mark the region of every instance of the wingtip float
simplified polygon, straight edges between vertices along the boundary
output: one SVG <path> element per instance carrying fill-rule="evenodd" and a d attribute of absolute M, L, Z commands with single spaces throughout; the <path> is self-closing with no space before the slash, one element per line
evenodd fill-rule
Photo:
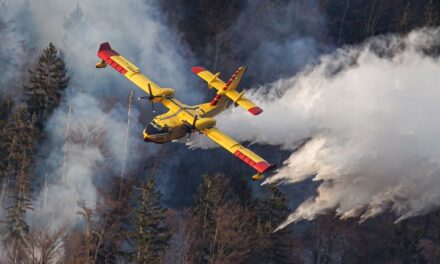
<path fill-rule="evenodd" d="M 217 92 L 214 98 L 209 102 L 193 106 L 189 106 L 181 102 L 174 97 L 174 90 L 169 88 L 162 88 L 141 73 L 137 67 L 111 48 L 110 43 L 106 42 L 101 44 L 98 52 L 98 56 L 101 60 L 96 64 L 96 68 L 104 68 L 109 65 L 135 84 L 149 95 L 141 98 L 151 100 L 151 103 L 160 103 L 170 110 L 166 113 L 156 116 L 150 124 L 143 130 L 144 141 L 161 144 L 187 136 L 189 138 L 193 132 L 198 132 L 205 135 L 251 167 L 255 169 L 257 173 L 251 178 L 254 180 L 259 180 L 263 179 L 263 175 L 276 167 L 268 162 L 227 135 L 223 133 L 215 127 L 217 121 L 213 118 L 227 108 L 229 101 L 233 102 L 235 106 L 240 106 L 249 112 L 253 115 L 257 115 L 262 114 L 263 110 L 244 97 L 244 92 L 237 92 L 237 88 L 246 70 L 245 66 L 239 67 L 226 83 L 219 78 L 220 73 L 214 74 L 202 67 L 197 66 L 190 69 L 201 78 L 206 81 L 210 89 L 215 88 Z"/>

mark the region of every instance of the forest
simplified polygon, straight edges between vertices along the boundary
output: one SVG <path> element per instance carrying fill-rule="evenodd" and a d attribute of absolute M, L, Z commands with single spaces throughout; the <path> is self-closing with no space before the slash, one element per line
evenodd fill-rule
<path fill-rule="evenodd" d="M 75 80 L 77 72 L 66 58 L 68 51 L 48 38 L 44 49 L 22 49 L 27 60 L 11 83 L 0 82 L 0 147 L 1 263 L 211 263 L 417 263 L 440 263 L 440 210 L 435 208 L 429 212 L 397 222 L 392 210 L 362 221 L 359 217 L 340 219 L 335 211 L 329 211 L 310 220 L 296 222 L 276 231 L 298 204 L 314 193 L 318 183 L 307 180 L 293 187 L 281 184 L 259 184 L 251 181 L 249 170 L 221 149 L 190 150 L 183 144 L 172 143 L 155 147 L 153 154 L 146 150 L 148 143 L 140 142 L 141 134 L 138 123 L 151 121 L 151 113 L 130 116 L 132 94 L 126 89 L 121 92 L 124 96 L 105 94 L 103 109 L 121 108 L 122 127 L 117 132 L 99 120 L 94 123 L 75 123 L 76 109 L 72 109 L 66 102 L 78 85 Z M 420 28 L 437 28 L 440 24 L 440 0 L 289 0 L 253 1 L 216 0 L 208 1 L 154 0 L 154 19 L 160 14 L 163 23 L 179 36 L 178 43 L 191 53 L 193 62 L 215 71 L 230 73 L 239 65 L 248 64 L 250 68 L 243 85 L 246 89 L 295 75 L 310 64 L 316 63 L 320 55 L 346 46 L 359 45 L 369 38 L 386 35 L 402 36 Z M 75 179 L 69 176 L 86 172 L 69 167 L 72 162 L 86 162 L 75 156 L 77 148 L 97 150 L 89 155 L 99 158 L 89 160 L 88 184 L 95 186 L 94 205 L 82 196 L 87 190 L 78 190 L 78 198 L 67 188 Z M 265 51 L 263 38 L 280 43 L 298 38 L 304 39 L 307 49 L 300 49 L 299 53 L 257 54 Z M 253 148 L 281 166 L 290 154 L 285 149 L 256 143 Z M 75 204 L 60 204 L 74 219 L 64 220 L 50 207 L 67 195 Z M 109 143 L 113 138 L 113 133 L 120 133 L 126 146 L 117 152 Z M 8 21 L 0 14 L 0 38 L 9 32 Z M 14 62 L 0 52 L 0 66 Z M 150 106 L 135 102 L 134 107 L 150 113 Z M 300 59 L 290 62 L 282 57 L 292 54 Z M 53 139 L 51 130 L 60 134 L 62 139 Z M 200 97 L 207 100 L 213 95 L 207 91 Z M 59 111 L 63 111 L 68 119 L 58 119 Z M 134 162 L 129 162 L 135 150 L 137 154 Z M 12 93 L 6 86 L 18 87 Z M 75 14 L 81 16 L 79 3 Z M 60 151 L 53 154 L 53 145 Z M 1 78 L 6 79 L 6 73 L 0 73 Z M 7 47 L 0 42 L 0 50 Z M 53 189 L 67 190 L 54 193 Z M 124 164 L 115 166 L 121 159 Z M 127 149 L 127 144 L 135 149 Z"/>

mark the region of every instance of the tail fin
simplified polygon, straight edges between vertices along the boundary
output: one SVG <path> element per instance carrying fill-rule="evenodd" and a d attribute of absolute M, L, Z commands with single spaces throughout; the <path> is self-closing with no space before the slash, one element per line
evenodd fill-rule
<path fill-rule="evenodd" d="M 244 66 L 238 68 L 228 81 L 227 83 L 223 82 L 219 77 L 219 73 L 214 74 L 210 72 L 204 68 L 199 66 L 197 67 L 193 67 L 192 71 L 207 82 L 209 89 L 213 87 L 218 90 L 216 95 L 209 104 L 214 108 L 220 100 L 224 95 L 230 99 L 237 106 L 241 106 L 254 115 L 260 114 L 263 110 L 257 106 L 251 101 L 247 99 L 243 96 L 245 92 L 237 92 L 236 90 L 247 68 Z"/>

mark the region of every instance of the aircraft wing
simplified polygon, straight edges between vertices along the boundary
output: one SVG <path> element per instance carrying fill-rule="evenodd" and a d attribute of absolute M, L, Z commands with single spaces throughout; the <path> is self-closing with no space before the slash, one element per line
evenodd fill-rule
<path fill-rule="evenodd" d="M 169 88 L 162 88 L 155 83 L 140 72 L 139 68 L 119 54 L 119 53 L 112 49 L 109 43 L 107 42 L 101 44 L 98 52 L 98 56 L 102 60 L 95 66 L 98 68 L 103 68 L 107 65 L 111 66 L 135 84 L 144 91 L 150 96 L 153 96 L 158 98 L 163 97 L 171 96 L 174 94 L 174 90 Z"/>
<path fill-rule="evenodd" d="M 269 163 L 265 160 L 250 150 L 246 148 L 236 141 L 227 135 L 223 133 L 218 129 L 214 127 L 215 128 L 211 128 L 203 130 L 201 132 L 215 142 L 246 163 L 250 166 L 257 170 L 258 174 L 262 174 L 274 168 L 276 166 Z"/>
<path fill-rule="evenodd" d="M 251 113 L 251 114 L 256 115 L 260 114 L 263 110 L 251 101 L 244 97 L 243 96 L 243 92 L 240 93 L 235 90 L 228 90 L 226 93 L 227 97 L 228 97 L 234 102 L 235 106 L 239 105 L 240 106 Z"/>
<path fill-rule="evenodd" d="M 219 73 L 214 74 L 202 67 L 197 66 L 192 68 L 192 71 L 208 83 L 208 87 L 212 88 L 213 87 L 218 91 L 217 95 L 210 104 L 214 105 L 224 95 L 230 99 L 236 106 L 240 106 L 254 115 L 260 114 L 263 110 L 256 105 L 251 101 L 244 97 L 244 92 L 237 92 L 237 88 L 247 68 L 245 66 L 239 67 L 231 77 L 226 83 L 222 81 L 219 77 Z"/>
<path fill-rule="evenodd" d="M 213 73 L 200 66 L 197 66 L 192 68 L 192 71 L 198 75 L 201 79 L 205 80 L 208 84 L 209 88 L 211 88 L 213 87 L 220 91 L 221 90 L 226 86 L 226 83 L 222 81 L 219 77 L 220 73 L 213 74 Z"/>

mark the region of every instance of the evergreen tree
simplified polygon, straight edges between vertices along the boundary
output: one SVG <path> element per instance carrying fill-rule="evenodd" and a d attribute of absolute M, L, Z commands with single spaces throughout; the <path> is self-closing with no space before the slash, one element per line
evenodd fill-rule
<path fill-rule="evenodd" d="M 230 180 L 223 175 L 219 174 L 213 176 L 204 176 L 203 180 L 199 187 L 195 196 L 195 203 L 194 207 L 186 217 L 184 221 L 187 223 L 186 237 L 187 249 L 185 260 L 191 263 L 249 263 L 248 258 L 254 241 L 255 233 L 255 218 L 254 208 L 246 198 L 243 202 L 242 198 L 231 185 Z"/>
<path fill-rule="evenodd" d="M 224 205 L 231 197 L 229 181 L 223 175 L 218 174 L 213 177 L 208 175 L 204 176 L 201 184 L 198 188 L 195 197 L 194 216 L 197 226 L 197 230 L 192 230 L 194 231 L 192 244 L 190 248 L 190 256 L 193 263 L 209 263 L 209 260 L 213 254 L 214 247 L 213 243 L 216 229 L 216 213 L 217 209 Z"/>
<path fill-rule="evenodd" d="M 274 185 L 268 186 L 269 195 L 266 199 L 261 201 L 258 208 L 259 216 L 256 230 L 257 234 L 257 238 L 252 255 L 253 261 L 258 261 L 258 263 L 290 263 L 294 262 L 292 254 L 292 232 L 287 228 L 281 229 L 274 233 L 275 229 L 283 222 L 285 221 L 288 215 L 288 201 L 284 194 L 280 192 L 278 188 Z"/>
<path fill-rule="evenodd" d="M 436 5 L 433 0 L 429 0 L 428 4 L 426 5 L 425 12 L 425 26 L 430 27 L 434 27 L 438 25 L 439 20 L 439 16 Z"/>
<path fill-rule="evenodd" d="M 411 5 L 411 1 L 407 1 L 407 2 L 402 12 L 401 17 L 398 18 L 397 25 L 397 32 L 404 33 L 408 32 L 410 28 L 412 19 L 413 19 L 413 12 L 414 12 Z"/>
<path fill-rule="evenodd" d="M 8 120 L 12 110 L 12 106 L 13 106 L 12 100 L 10 97 L 6 98 L 0 94 L 0 128 L 3 129 L 7 123 Z"/>
<path fill-rule="evenodd" d="M 67 74 L 66 66 L 62 57 L 54 45 L 51 42 L 48 47 L 43 52 L 38 59 L 35 69 L 30 71 L 30 86 L 25 87 L 30 112 L 36 115 L 39 126 L 44 122 L 57 106 L 60 104 L 64 90 L 66 89 L 69 83 L 69 78 Z"/>
<path fill-rule="evenodd" d="M 6 169 L 2 172 L 5 173 L 3 187 L 8 190 L 8 200 L 5 202 L 7 215 L 4 222 L 3 233 L 3 240 L 5 245 L 7 245 L 8 254 L 13 263 L 21 263 L 21 259 L 26 247 L 26 236 L 29 231 L 29 227 L 25 221 L 25 217 L 26 211 L 32 209 L 31 194 L 31 180 L 35 142 L 34 140 L 36 132 L 35 123 L 35 116 L 30 120 L 26 106 L 22 105 L 17 110 L 7 128 L 6 133 L 8 138 L 7 151 L 8 152 Z"/>
<path fill-rule="evenodd" d="M 419 229 L 411 230 L 407 222 L 397 224 L 393 226 L 395 235 L 389 250 L 398 259 L 400 263 L 426 263 L 426 262 L 421 255 L 422 247 L 421 249 L 419 245 L 421 238 L 421 233 Z"/>
<path fill-rule="evenodd" d="M 135 251 L 132 255 L 132 260 L 136 263 L 159 263 L 163 258 L 164 252 L 168 245 L 170 237 L 170 231 L 168 227 L 164 222 L 166 209 L 161 206 L 161 199 L 162 195 L 160 191 L 156 190 L 154 180 L 150 178 L 143 188 L 141 203 L 137 211 L 133 225 L 135 230 L 131 235 L 131 237 L 135 243 Z"/>
<path fill-rule="evenodd" d="M 10 98 L 6 99 L 2 99 L 0 95 L 0 172 L 4 172 L 6 168 L 8 151 L 7 150 L 7 142 L 6 127 L 8 123 L 10 112 L 11 114 L 12 108 L 12 101 Z M 4 173 L 0 173 L 0 186 L 3 185 L 4 179 Z"/>
<path fill-rule="evenodd" d="M 113 263 L 120 259 L 127 257 L 125 253 L 122 249 L 127 237 L 127 228 L 132 228 L 127 223 L 129 222 L 132 209 L 130 197 L 131 192 L 135 183 L 135 175 L 128 174 L 125 178 L 122 178 L 118 175 L 108 175 L 110 180 L 100 191 L 101 201 L 97 204 L 96 211 L 99 220 L 97 222 L 96 231 L 101 235 L 101 241 L 98 243 L 95 262 L 100 263 Z M 134 231 L 133 235 L 137 233 Z"/>

